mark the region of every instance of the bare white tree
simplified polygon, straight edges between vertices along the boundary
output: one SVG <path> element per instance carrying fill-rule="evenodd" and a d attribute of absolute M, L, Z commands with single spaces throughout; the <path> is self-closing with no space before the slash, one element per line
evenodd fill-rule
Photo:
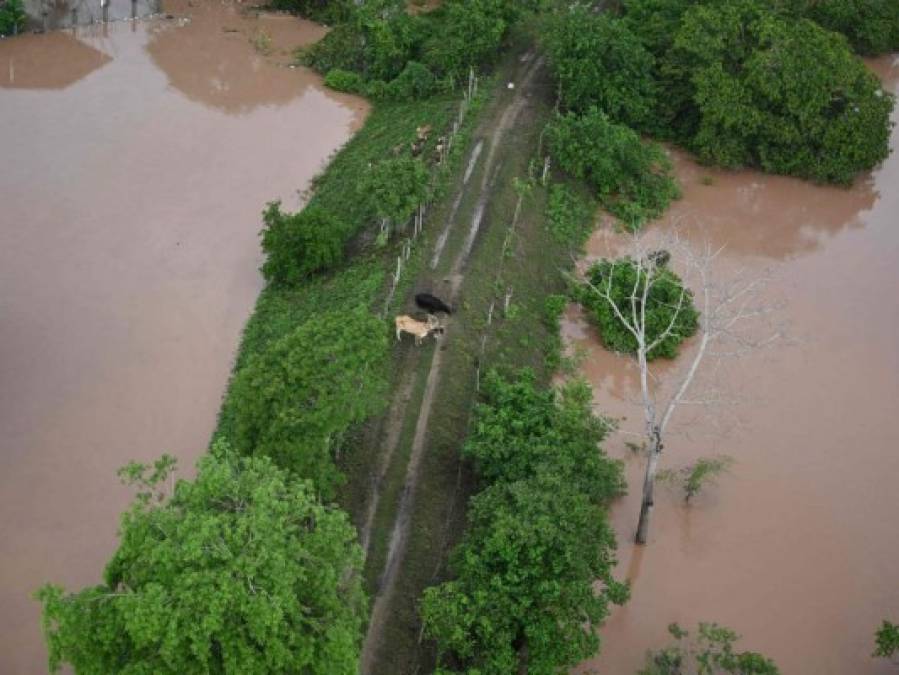
<path fill-rule="evenodd" d="M 618 321 L 635 339 L 637 347 L 634 355 L 639 373 L 647 460 L 636 540 L 638 544 L 646 544 L 654 500 L 654 488 L 666 430 L 676 410 L 683 404 L 709 404 L 722 402 L 720 395 L 713 391 L 704 392 L 702 396 L 688 395 L 696 383 L 699 369 L 707 360 L 735 356 L 771 344 L 782 337 L 783 330 L 760 331 L 752 320 L 771 315 L 775 307 L 762 301 L 761 292 L 768 280 L 768 276 L 749 276 L 742 269 L 730 274 L 726 281 L 716 278 L 714 266 L 724 247 L 715 249 L 708 243 L 696 249 L 680 238 L 673 228 L 650 250 L 645 235 L 635 234 L 626 255 L 612 261 L 613 269 L 596 284 L 586 278 L 587 287 L 610 307 Z M 678 319 L 693 299 L 699 312 L 697 342 L 693 347 L 692 355 L 680 369 L 666 378 L 666 387 L 655 386 L 656 380 L 650 367 L 649 355 L 677 330 Z M 660 269 L 670 264 L 680 272 L 684 287 L 677 301 L 669 306 L 673 311 L 666 326 L 660 331 L 647 321 L 647 311 L 654 285 L 661 279 Z M 613 292 L 614 264 L 635 265 L 637 274 L 630 295 L 623 300 Z M 692 287 L 694 299 L 687 289 Z"/>

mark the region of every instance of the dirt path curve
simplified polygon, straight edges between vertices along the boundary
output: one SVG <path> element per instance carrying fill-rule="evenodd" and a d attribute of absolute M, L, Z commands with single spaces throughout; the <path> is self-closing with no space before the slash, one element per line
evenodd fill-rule
<path fill-rule="evenodd" d="M 417 413 L 417 420 L 409 459 L 397 514 L 391 533 L 386 561 L 380 580 L 363 646 L 360 669 L 363 675 L 372 673 L 381 639 L 382 632 L 392 600 L 398 573 L 403 561 L 414 502 L 420 464 L 425 448 L 425 442 L 435 394 L 442 370 L 443 349 L 435 349 L 431 361 L 421 405 Z M 484 123 L 484 137 L 489 139 L 478 197 L 471 214 L 468 234 L 451 267 L 449 296 L 450 304 L 456 304 L 464 278 L 464 270 L 481 225 L 482 218 L 493 191 L 493 184 L 502 159 L 501 144 L 506 134 L 513 128 L 520 113 L 524 108 L 535 75 L 544 61 L 530 53 L 523 57 L 524 70 L 510 102 Z M 436 268 L 451 228 L 457 220 L 456 215 L 468 188 L 468 180 L 482 151 L 481 143 L 475 146 L 461 187 L 451 210 L 449 219 L 435 246 L 435 251 L 431 261 L 431 269 Z M 385 436 L 385 457 L 393 457 L 405 415 L 399 412 L 399 408 L 392 408 Z M 400 386 L 394 404 L 407 400 L 406 386 Z M 367 520 L 362 539 L 368 544 L 370 536 L 370 520 Z M 448 339 L 452 333 L 451 322 L 443 339 Z M 371 501 L 377 503 L 377 494 Z M 370 519 L 375 515 L 372 509 Z"/>

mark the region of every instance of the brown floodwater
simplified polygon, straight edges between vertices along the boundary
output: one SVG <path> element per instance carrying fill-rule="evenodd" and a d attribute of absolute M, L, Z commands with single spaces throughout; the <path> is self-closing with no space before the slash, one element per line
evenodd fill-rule
<path fill-rule="evenodd" d="M 117 482 L 116 469 L 132 459 L 148 461 L 165 451 L 177 455 L 184 474 L 206 448 L 241 330 L 261 286 L 258 235 L 264 202 L 279 197 L 292 209 L 300 205 L 300 191 L 365 117 L 363 101 L 326 92 L 311 72 L 283 67 L 287 50 L 322 36 L 321 27 L 284 16 L 242 16 L 232 3 L 165 3 L 175 18 L 120 22 L 0 41 L 0 432 L 0 670 L 4 675 L 46 672 L 45 652 L 40 639 L 38 606 L 29 596 L 45 580 L 75 588 L 97 582 L 114 547 L 118 518 L 131 494 Z"/>
<path fill-rule="evenodd" d="M 614 612 L 602 630 L 602 656 L 579 667 L 577 673 L 633 674 L 642 663 L 646 649 L 668 643 L 666 626 L 673 621 L 691 629 L 700 621 L 717 621 L 742 634 L 741 646 L 772 656 L 785 674 L 884 675 L 895 671 L 886 661 L 871 658 L 874 632 L 884 618 L 899 618 L 899 440 L 899 204 L 899 132 L 893 134 L 894 153 L 882 167 L 847 191 L 749 171 L 727 172 L 703 168 L 681 154 L 674 157 L 685 195 L 662 222 L 649 227 L 659 232 L 671 218 L 681 224 L 688 238 L 723 245 L 722 268 L 773 274 L 767 292 L 788 322 L 791 341 L 727 364 L 719 374 L 742 403 L 737 408 L 698 410 L 687 407 L 677 412 L 662 457 L 662 467 L 678 468 L 701 456 L 728 454 L 737 460 L 730 472 L 686 506 L 681 496 L 666 487 L 658 488 L 649 542 L 644 548 L 633 546 L 644 463 L 625 447 L 626 432 L 606 441 L 610 454 L 625 459 L 630 494 L 614 505 L 611 515 L 620 545 L 619 576 L 632 582 L 632 600 Z M 642 410 L 632 402 L 640 388 L 632 362 L 604 350 L 578 310 L 568 309 L 564 330 L 569 346 L 584 351 L 581 371 L 593 385 L 598 411 L 623 418 L 623 431 L 640 432 Z M 596 232 L 588 246 L 588 257 L 603 257 L 622 243 L 605 229 Z M 870 62 L 891 90 L 899 83 L 899 58 L 889 57 Z M 659 366 L 660 387 L 679 364 Z M 714 418 L 727 418 L 723 429 Z"/>

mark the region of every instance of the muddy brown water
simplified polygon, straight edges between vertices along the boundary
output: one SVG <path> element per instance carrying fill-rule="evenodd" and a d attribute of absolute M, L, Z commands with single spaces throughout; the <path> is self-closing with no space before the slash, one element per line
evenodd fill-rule
<path fill-rule="evenodd" d="M 166 451 L 178 455 L 183 476 L 207 445 L 242 327 L 260 289 L 259 215 L 266 201 L 280 197 L 292 209 L 300 205 L 298 193 L 365 117 L 363 102 L 326 92 L 312 73 L 282 66 L 288 49 L 322 36 L 321 27 L 282 16 L 242 17 L 230 3 L 165 5 L 178 19 L 115 23 L 0 41 L 0 409 L 0 672 L 8 675 L 47 672 L 37 606 L 29 595 L 46 580 L 74 589 L 99 581 L 103 565 L 114 549 L 117 520 L 131 494 L 116 481 L 115 469 L 132 459 L 147 461 Z M 262 30 L 271 42 L 269 56 L 261 55 L 250 42 Z"/>
<path fill-rule="evenodd" d="M 895 671 L 886 661 L 871 659 L 874 632 L 884 618 L 899 619 L 899 392 L 899 131 L 893 131 L 893 154 L 883 167 L 848 190 L 815 186 L 789 178 L 710 170 L 678 155 L 675 161 L 685 194 L 668 215 L 684 224 L 691 239 L 725 245 L 724 267 L 773 272 L 769 293 L 782 304 L 794 342 L 729 363 L 722 375 L 742 402 L 723 433 L 712 419 L 735 411 L 678 411 L 662 457 L 662 467 L 678 468 L 699 457 L 723 453 L 737 458 L 733 469 L 688 506 L 671 489 L 658 488 L 648 546 L 633 546 L 644 465 L 624 444 L 628 437 L 618 433 L 607 442 L 610 454 L 625 459 L 630 494 L 613 506 L 612 520 L 619 539 L 619 576 L 632 581 L 632 600 L 614 612 L 601 632 L 602 656 L 579 667 L 577 673 L 631 674 L 642 664 L 646 649 L 668 643 L 667 625 L 675 621 L 690 629 L 700 621 L 718 621 L 742 634 L 741 646 L 772 656 L 785 674 L 884 675 Z M 605 351 L 577 308 L 569 308 L 564 328 L 569 345 L 585 350 L 581 371 L 593 385 L 597 410 L 623 418 L 623 430 L 640 432 L 641 410 L 630 401 L 640 392 L 636 372 L 628 360 Z M 899 82 L 899 56 L 870 62 L 893 91 Z M 602 257 L 616 246 L 615 237 L 598 230 L 588 246 L 588 257 Z M 662 381 L 676 365 L 658 368 Z"/>

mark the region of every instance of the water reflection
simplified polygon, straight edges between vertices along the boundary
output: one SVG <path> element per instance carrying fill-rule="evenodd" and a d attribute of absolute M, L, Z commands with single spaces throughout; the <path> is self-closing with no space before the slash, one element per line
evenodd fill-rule
<path fill-rule="evenodd" d="M 162 0 L 106 0 L 101 6 L 101 0 L 25 0 L 24 5 L 31 27 L 40 28 L 46 31 L 67 28 L 74 26 L 146 16 L 159 12 Z"/>
<path fill-rule="evenodd" d="M 178 17 L 173 20 L 155 23 L 150 28 L 147 49 L 153 61 L 167 76 L 169 84 L 193 101 L 233 114 L 244 114 L 261 105 L 284 105 L 301 94 L 309 85 L 319 82 L 317 76 L 308 71 L 283 67 L 293 49 L 315 41 L 324 35 L 325 29 L 310 22 L 301 21 L 293 17 L 250 13 L 234 3 L 210 3 L 193 7 L 185 2 L 167 2 L 164 7 Z"/>
<path fill-rule="evenodd" d="M 103 66 L 111 60 L 110 56 L 78 39 L 74 34 L 67 32 L 54 32 L 42 35 L 27 34 L 0 42 L 0 87 L 22 89 L 61 89 L 69 86 Z"/>

